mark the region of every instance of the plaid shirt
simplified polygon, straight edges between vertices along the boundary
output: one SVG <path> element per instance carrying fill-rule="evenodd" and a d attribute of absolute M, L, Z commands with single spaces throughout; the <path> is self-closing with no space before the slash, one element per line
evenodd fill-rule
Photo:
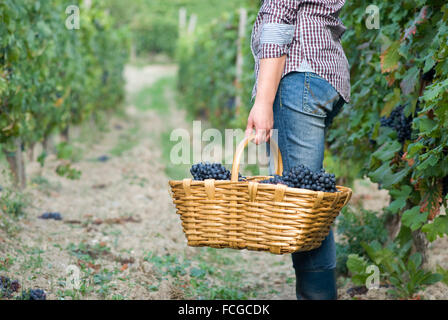
<path fill-rule="evenodd" d="M 253 90 L 252 99 L 256 94 L 259 65 L 259 59 L 268 58 L 277 58 L 287 54 L 287 58 L 283 76 L 293 71 L 304 72 L 313 72 L 325 79 L 334 87 L 347 103 L 350 98 L 350 81 L 349 66 L 340 41 L 342 35 L 346 29 L 338 15 L 346 0 L 264 0 L 255 22 L 252 33 L 251 46 L 255 61 L 255 74 L 256 82 Z"/>

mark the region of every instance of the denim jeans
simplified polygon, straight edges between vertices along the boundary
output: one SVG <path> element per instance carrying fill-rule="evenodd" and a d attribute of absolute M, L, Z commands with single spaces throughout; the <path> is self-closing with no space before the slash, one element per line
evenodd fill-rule
<path fill-rule="evenodd" d="M 319 170 L 323 166 L 325 134 L 333 119 L 342 108 L 344 101 L 333 87 L 327 81 L 316 74 L 308 72 L 294 72 L 286 75 L 280 82 L 274 104 L 274 129 L 277 129 L 277 141 L 282 154 L 284 170 L 302 164 L 313 170 Z M 336 264 L 336 254 L 334 238 L 332 229 L 319 248 L 309 251 L 292 253 L 292 262 L 296 272 L 297 292 L 297 298 L 322 299 L 335 299 L 336 289 L 334 271 Z"/>

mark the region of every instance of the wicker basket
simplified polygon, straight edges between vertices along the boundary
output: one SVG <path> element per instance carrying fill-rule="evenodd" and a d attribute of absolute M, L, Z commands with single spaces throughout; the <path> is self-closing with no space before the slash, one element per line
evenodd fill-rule
<path fill-rule="evenodd" d="M 172 192 L 173 201 L 181 218 L 184 232 L 190 246 L 207 246 L 217 248 L 224 248 L 245 249 L 259 251 L 268 251 L 275 254 L 284 254 L 300 251 L 306 251 L 314 249 L 320 246 L 323 239 L 328 235 L 331 225 L 341 210 L 351 198 L 352 189 L 337 185 L 338 192 L 331 193 L 294 188 L 290 188 L 284 185 L 261 184 L 257 182 L 270 177 L 262 176 L 247 177 L 247 181 L 238 181 L 239 163 L 244 150 L 250 140 L 255 137 L 252 136 L 243 140 L 238 147 L 234 156 L 231 179 L 230 181 L 213 180 L 197 181 L 186 179 L 178 181 L 169 181 Z M 278 175 L 283 171 L 281 155 L 276 145 L 277 154 L 276 161 L 276 171 Z"/>

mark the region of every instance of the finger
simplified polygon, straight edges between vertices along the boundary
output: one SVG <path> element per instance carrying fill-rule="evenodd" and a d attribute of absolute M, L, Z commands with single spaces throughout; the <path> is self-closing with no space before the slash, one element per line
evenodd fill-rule
<path fill-rule="evenodd" d="M 251 128 L 247 128 L 249 129 L 246 129 L 245 133 L 245 137 L 249 137 L 253 132 L 253 129 Z"/>
<path fill-rule="evenodd" d="M 257 129 L 255 129 L 255 138 L 253 140 L 254 143 L 258 145 L 259 143 L 259 130 Z"/>
<path fill-rule="evenodd" d="M 254 125 L 253 121 L 251 117 L 249 117 L 246 129 L 245 134 L 246 137 L 250 136 L 252 134 Z"/>
<path fill-rule="evenodd" d="M 262 132 L 262 141 L 261 139 L 260 143 L 266 143 L 268 140 L 269 134 L 269 130 L 267 129 L 263 129 Z"/>
<path fill-rule="evenodd" d="M 268 134 L 267 137 L 267 142 L 270 141 L 271 137 L 272 138 L 274 130 L 272 129 L 270 129 Z"/>
<path fill-rule="evenodd" d="M 265 138 L 265 139 L 266 144 L 269 140 L 271 136 L 271 131 L 269 128 L 267 131 L 266 129 Z"/>
<path fill-rule="evenodd" d="M 264 141 L 264 130 L 262 129 L 256 129 L 256 134 L 255 143 L 258 145 Z"/>

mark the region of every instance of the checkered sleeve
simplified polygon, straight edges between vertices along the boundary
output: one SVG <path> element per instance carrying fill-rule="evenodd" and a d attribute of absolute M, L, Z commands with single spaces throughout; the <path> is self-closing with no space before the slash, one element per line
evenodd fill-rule
<path fill-rule="evenodd" d="M 260 11 L 262 14 L 262 23 L 260 39 L 260 46 L 257 56 L 259 59 L 272 58 L 278 58 L 288 53 L 289 47 L 293 39 L 298 10 L 299 0 L 265 0 Z"/>

